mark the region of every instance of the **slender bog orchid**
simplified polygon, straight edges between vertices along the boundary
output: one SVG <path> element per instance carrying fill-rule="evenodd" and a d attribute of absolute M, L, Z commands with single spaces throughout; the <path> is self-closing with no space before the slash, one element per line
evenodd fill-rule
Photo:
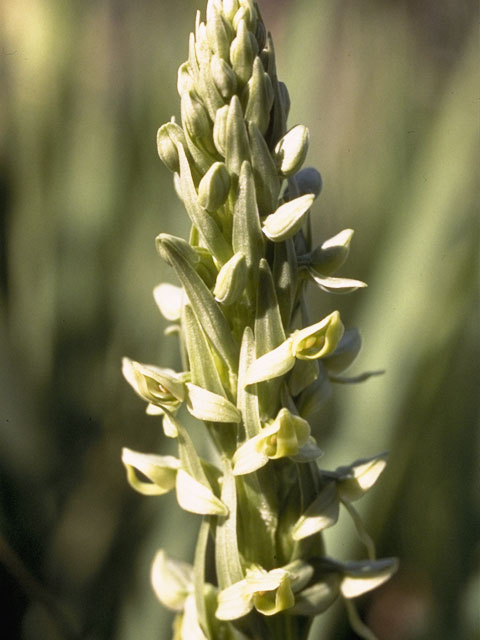
<path fill-rule="evenodd" d="M 322 453 L 315 416 L 336 382 L 356 381 L 343 375 L 361 349 L 358 330 L 345 329 L 338 310 L 311 321 L 306 296 L 308 283 L 318 286 L 328 305 L 336 294 L 345 294 L 366 286 L 363 282 L 334 275 L 347 259 L 353 230 L 345 229 L 314 247 L 309 219 L 322 185 L 320 174 L 314 168 L 302 168 L 309 145 L 309 130 L 301 124 L 286 129 L 290 102 L 287 88 L 277 77 L 273 44 L 253 0 L 208 0 L 205 22 L 198 12 L 194 32 L 190 35 L 188 60 L 179 67 L 178 88 L 181 100 L 181 125 L 173 119 L 158 130 L 158 155 L 174 176 L 175 189 L 192 223 L 189 241 L 163 233 L 156 238 L 158 253 L 173 269 L 180 286 L 162 283 L 154 291 L 156 303 L 179 335 L 183 364 L 181 372 L 124 359 L 124 377 L 147 405 L 147 413 L 161 417 L 165 435 L 178 441 L 178 456 L 167 456 L 124 449 L 122 457 L 131 486 L 146 496 L 175 491 L 180 508 L 201 516 L 193 564 L 172 560 L 163 549 L 158 552 L 152 566 L 152 585 L 161 603 L 176 612 L 173 633 L 174 640 L 306 640 L 314 617 L 343 598 L 352 624 L 362 638 L 374 638 L 357 615 L 351 600 L 385 582 L 397 568 L 395 559 L 376 559 L 374 545 L 352 503 L 371 488 L 386 465 L 384 454 L 353 462 L 332 471 L 321 470 L 317 462 Z M 336 524 L 341 507 L 351 516 L 367 554 L 366 560 L 346 562 L 328 557 L 322 531 Z M 205 429 L 212 444 L 212 460 L 200 457 L 188 430 Z M 214 568 L 205 566 L 213 556 Z M 195 420 L 184 420 L 187 411 Z"/>

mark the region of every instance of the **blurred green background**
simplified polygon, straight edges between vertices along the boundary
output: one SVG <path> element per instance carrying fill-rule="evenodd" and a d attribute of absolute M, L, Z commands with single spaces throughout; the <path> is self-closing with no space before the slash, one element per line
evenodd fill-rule
<path fill-rule="evenodd" d="M 178 510 L 173 496 L 147 499 L 129 490 L 120 461 L 121 446 L 170 453 L 171 445 L 120 376 L 121 356 L 178 368 L 175 338 L 162 336 L 165 324 L 154 305 L 151 289 L 162 280 L 176 281 L 155 253 L 153 239 L 161 230 L 186 236 L 187 218 L 174 193 L 170 175 L 156 157 L 155 129 L 180 110 L 176 90 L 176 68 L 186 57 L 188 35 L 201 2 L 151 0 L 0 0 L 0 624 L 14 639 L 53 640 L 64 638 L 169 640 L 171 617 L 155 600 L 149 585 L 149 566 L 155 550 L 162 545 L 172 554 L 189 560 L 198 520 Z M 292 95 L 291 125 L 301 122 L 309 126 L 312 139 L 308 162 L 321 170 L 326 188 L 315 207 L 315 235 L 320 241 L 349 226 L 357 231 L 345 275 L 366 280 L 370 288 L 340 299 L 312 291 L 313 318 L 339 307 L 346 325 L 360 327 L 365 346 L 351 373 L 384 368 L 387 374 L 356 386 L 341 386 L 315 422 L 327 469 L 389 449 L 391 463 L 362 509 L 382 555 L 399 555 L 402 568 L 390 583 L 359 602 L 360 611 L 381 640 L 472 640 L 480 637 L 480 546 L 478 404 L 479 355 L 478 332 L 478 43 L 476 2 L 466 0 L 263 0 L 259 3 L 276 45 L 279 73 Z M 340 604 L 316 623 L 312 640 L 353 639 Z M 342 521 L 327 538 L 331 555 L 344 559 L 358 557 L 350 524 Z"/>

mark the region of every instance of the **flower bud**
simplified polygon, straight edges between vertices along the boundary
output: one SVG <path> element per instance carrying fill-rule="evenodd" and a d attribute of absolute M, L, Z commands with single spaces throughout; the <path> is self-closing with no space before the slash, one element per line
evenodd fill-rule
<path fill-rule="evenodd" d="M 186 142 L 184 133 L 181 127 L 176 123 L 172 121 L 161 126 L 157 133 L 157 149 L 159 157 L 163 161 L 167 168 L 173 172 L 179 172 L 179 159 L 177 145 L 179 142 L 186 146 Z"/>
<path fill-rule="evenodd" d="M 229 21 L 233 21 L 235 15 L 239 8 L 238 0 L 223 0 L 223 12 L 225 16 Z"/>
<path fill-rule="evenodd" d="M 240 172 L 242 164 L 245 160 L 250 160 L 250 152 L 248 138 L 241 105 L 238 96 L 234 95 L 231 100 L 228 112 L 226 134 L 225 161 L 230 172 L 238 176 Z"/>
<path fill-rule="evenodd" d="M 285 176 L 289 176 L 295 174 L 300 168 L 305 160 L 309 145 L 309 130 L 303 125 L 297 125 L 288 131 L 278 143 L 275 148 L 274 155 L 277 166 L 281 174 Z"/>
<path fill-rule="evenodd" d="M 211 137 L 212 129 L 207 112 L 202 104 L 196 98 L 192 92 L 188 92 L 183 94 L 181 98 L 181 107 L 182 121 L 184 126 L 187 130 L 191 137 L 195 142 L 208 140 Z"/>
<path fill-rule="evenodd" d="M 247 282 L 247 265 L 244 253 L 238 252 L 223 266 L 218 274 L 214 290 L 214 294 L 217 301 L 224 305 L 228 305 L 233 303 L 239 299 L 245 289 Z"/>
<path fill-rule="evenodd" d="M 195 84 L 194 83 L 194 78 L 192 77 L 190 63 L 185 61 L 179 68 L 177 78 L 177 89 L 180 97 L 185 93 L 193 92 Z"/>
<path fill-rule="evenodd" d="M 230 49 L 230 58 L 233 69 L 241 85 L 246 84 L 251 75 L 252 71 L 253 62 L 255 55 L 254 49 L 252 43 L 245 21 L 241 18 L 237 30 L 237 35 L 232 42 Z"/>
<path fill-rule="evenodd" d="M 229 64 L 223 59 L 214 54 L 210 62 L 210 73 L 214 83 L 220 94 L 225 100 L 230 100 L 231 96 L 235 93 L 237 86 L 236 76 Z"/>
<path fill-rule="evenodd" d="M 229 106 L 226 105 L 217 110 L 214 122 L 213 135 L 214 144 L 217 151 L 225 158 L 226 152 L 227 122 L 229 110 Z"/>
<path fill-rule="evenodd" d="M 206 26 L 206 33 L 208 42 L 212 51 L 224 60 L 228 60 L 230 45 L 234 35 L 231 26 L 225 21 L 212 0 L 210 0 L 207 6 L 206 17 L 207 15 Z"/>
<path fill-rule="evenodd" d="M 309 262 L 310 266 L 323 275 L 327 276 L 338 270 L 346 261 L 349 253 L 351 240 L 354 233 L 352 229 L 345 229 L 328 240 L 327 240 L 319 247 L 312 251 L 309 258 Z"/>
<path fill-rule="evenodd" d="M 254 62 L 252 75 L 248 82 L 244 92 L 247 96 L 247 102 L 245 112 L 245 118 L 249 123 L 254 122 L 258 127 L 263 135 L 267 131 L 270 119 L 270 113 L 274 97 L 272 84 L 269 76 L 264 70 L 263 66 L 259 57 L 257 56 Z"/>
<path fill-rule="evenodd" d="M 294 236 L 301 227 L 307 214 L 312 206 L 314 199 L 313 194 L 308 194 L 294 199 L 282 205 L 265 219 L 262 230 L 269 239 L 275 242 L 279 242 L 285 240 Z"/>
<path fill-rule="evenodd" d="M 224 204 L 228 196 L 231 180 L 227 169 L 224 163 L 216 162 L 209 169 L 200 182 L 198 190 L 198 200 L 200 205 L 208 211 L 215 211 Z"/>

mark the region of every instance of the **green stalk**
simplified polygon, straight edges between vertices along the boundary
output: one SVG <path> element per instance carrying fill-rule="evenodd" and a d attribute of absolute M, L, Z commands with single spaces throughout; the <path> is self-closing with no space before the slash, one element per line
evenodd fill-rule
<path fill-rule="evenodd" d="M 335 383 L 350 381 L 340 375 L 354 361 L 361 344 L 357 330 L 345 330 L 338 311 L 311 323 L 306 294 L 307 283 L 315 284 L 326 297 L 366 287 L 363 282 L 333 275 L 346 261 L 353 231 L 344 230 L 317 247 L 312 246 L 310 216 L 321 190 L 321 176 L 314 168 L 302 168 L 308 151 L 309 131 L 301 124 L 286 130 L 290 100 L 285 85 L 278 80 L 273 43 L 264 26 L 258 5 L 250 0 L 209 0 L 204 22 L 198 13 L 187 61 L 180 66 L 178 83 L 182 117 L 181 126 L 173 120 L 159 128 L 157 139 L 159 156 L 174 175 L 175 186 L 192 224 L 189 242 L 163 233 L 157 239 L 157 250 L 173 269 L 181 287 L 157 287 L 156 300 L 168 319 L 178 323 L 186 370 L 178 373 L 124 359 L 124 373 L 129 383 L 148 404 L 148 413 L 162 416 L 165 435 L 178 439 L 179 457 L 124 451 L 123 459 L 131 486 L 149 496 L 175 489 L 180 507 L 203 516 L 193 567 L 158 552 L 152 570 L 152 582 L 160 602 L 176 611 L 173 640 L 207 639 L 306 640 L 314 616 L 322 613 L 338 598 L 346 599 L 350 616 L 360 636 L 373 637 L 356 615 L 352 599 L 386 581 L 396 569 L 395 559 L 376 560 L 373 544 L 352 504 L 372 487 L 385 466 L 385 454 L 325 472 L 316 463 L 323 453 L 309 423 Z M 355 562 L 339 562 L 326 556 L 323 530 L 336 524 L 341 504 L 345 507 L 368 551 L 368 559 Z M 181 417 L 182 406 L 198 421 L 194 428 L 205 429 L 217 452 L 215 460 L 201 459 Z M 209 546 L 214 548 L 215 567 L 206 570 Z M 205 581 L 214 572 L 214 584 Z"/>

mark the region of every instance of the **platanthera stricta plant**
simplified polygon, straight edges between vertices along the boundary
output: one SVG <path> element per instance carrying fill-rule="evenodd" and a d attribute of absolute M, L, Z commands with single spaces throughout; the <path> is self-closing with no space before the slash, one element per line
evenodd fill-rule
<path fill-rule="evenodd" d="M 305 294 L 309 284 L 318 288 L 327 308 L 332 308 L 336 296 L 364 287 L 364 282 L 334 275 L 347 259 L 353 232 L 348 228 L 316 245 L 311 238 L 310 216 L 321 190 L 321 177 L 314 168 L 302 168 L 309 144 L 309 132 L 303 124 L 286 128 L 290 101 L 287 88 L 277 77 L 273 44 L 253 0 L 209 0 L 204 23 L 198 13 L 194 33 L 190 35 L 188 59 L 178 70 L 178 88 L 181 99 L 181 125 L 173 119 L 158 130 L 158 155 L 173 173 L 175 189 L 192 223 L 188 241 L 162 232 L 156 239 L 157 252 L 171 266 L 180 286 L 161 284 L 153 291 L 158 306 L 178 334 L 183 364 L 181 372 L 124 359 L 123 375 L 147 404 L 147 412 L 161 418 L 165 435 L 178 442 L 178 457 L 124 450 L 122 457 L 130 484 L 142 494 L 158 496 L 174 489 L 180 508 L 199 515 L 199 532 L 192 565 L 173 559 L 160 549 L 152 566 L 152 585 L 161 603 L 177 612 L 172 638 L 185 640 L 208 639 L 306 640 L 314 617 L 327 609 L 339 598 L 344 600 L 352 624 L 361 637 L 373 638 L 358 616 L 351 600 L 385 582 L 397 568 L 395 559 L 376 559 L 374 546 L 353 504 L 373 485 L 386 465 L 385 454 L 352 462 L 334 470 L 323 470 L 318 462 L 322 455 L 315 416 L 335 383 L 353 381 L 343 375 L 361 348 L 357 329 L 345 329 L 336 309 L 319 319 L 311 318 Z M 350 515 L 366 552 L 364 561 L 345 561 L 329 557 L 321 533 L 336 523 L 342 508 Z M 191 439 L 192 428 L 205 430 L 212 445 L 212 459 L 201 458 Z M 185 411 L 196 419 L 185 424 Z"/>

